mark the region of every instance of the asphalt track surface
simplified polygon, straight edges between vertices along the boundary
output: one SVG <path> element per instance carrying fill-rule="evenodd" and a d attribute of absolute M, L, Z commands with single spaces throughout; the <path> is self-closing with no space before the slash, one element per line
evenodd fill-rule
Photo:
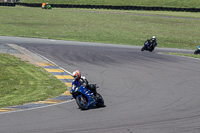
<path fill-rule="evenodd" d="M 86 76 L 91 83 L 97 83 L 100 87 L 98 91 L 104 98 L 106 107 L 102 108 L 94 108 L 84 111 L 79 110 L 74 100 L 73 101 L 46 107 L 16 112 L 0 113 L 0 132 L 3 133 L 88 133 L 174 133 L 200 133 L 200 88 L 199 86 L 200 72 L 199 68 L 200 64 L 200 60 L 167 55 L 163 55 L 147 52 L 141 52 L 140 47 L 119 45 L 86 43 L 66 41 L 62 41 L 41 39 L 35 39 L 11 37 L 0 37 L 0 44 L 11 43 L 17 44 L 42 55 L 48 58 L 67 70 L 71 72 L 77 69 L 81 70 L 82 74 Z M 164 49 L 155 48 L 155 52 L 172 51 L 182 51 L 182 50 Z M 192 51 L 183 50 L 185 54 L 194 52 Z"/>

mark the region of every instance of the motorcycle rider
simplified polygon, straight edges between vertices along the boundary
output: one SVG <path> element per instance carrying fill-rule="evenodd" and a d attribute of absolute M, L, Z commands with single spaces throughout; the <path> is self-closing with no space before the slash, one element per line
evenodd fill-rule
<path fill-rule="evenodd" d="M 73 82 L 72 83 L 72 88 L 70 92 L 71 94 L 74 93 L 75 89 L 78 87 L 83 86 L 92 91 L 96 97 L 96 87 L 94 85 L 90 84 L 89 83 L 85 77 L 81 77 L 81 74 L 79 70 L 75 70 L 72 75 L 74 78 Z"/>
<path fill-rule="evenodd" d="M 157 45 L 156 39 L 155 35 L 154 37 L 153 35 L 151 39 L 147 39 L 144 43 L 144 45 L 141 50 L 142 51 L 147 50 L 151 52 L 154 50 Z"/>
<path fill-rule="evenodd" d="M 152 45 L 155 47 L 157 46 L 156 37 L 154 35 L 151 40 Z"/>

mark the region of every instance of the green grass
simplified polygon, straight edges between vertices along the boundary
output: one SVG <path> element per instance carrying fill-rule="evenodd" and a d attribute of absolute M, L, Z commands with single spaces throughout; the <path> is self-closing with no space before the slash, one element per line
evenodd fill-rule
<path fill-rule="evenodd" d="M 200 55 L 199 54 L 195 55 L 196 54 L 191 54 L 177 53 L 163 53 L 165 54 L 174 55 L 183 56 L 196 58 L 200 58 Z"/>
<path fill-rule="evenodd" d="M 57 96 L 61 94 L 67 89 L 65 85 L 59 80 L 57 79 L 52 75 L 51 75 L 42 68 L 41 67 L 37 67 L 35 66 L 20 60 L 20 59 L 10 55 L 6 54 L 0 54 L 0 107 L 7 107 L 13 105 L 19 105 L 24 103 L 36 101 L 43 100 Z"/>
<path fill-rule="evenodd" d="M 157 38 L 159 47 L 181 48 L 190 49 L 196 49 L 196 46 L 200 43 L 199 39 L 200 31 L 198 27 L 200 27 L 200 20 L 187 19 L 167 18 L 163 17 L 143 16 L 134 15 L 131 13 L 144 13 L 141 11 L 130 11 L 126 14 L 121 14 L 128 11 L 117 11 L 121 13 L 109 13 L 112 11 L 106 10 L 94 10 L 100 12 L 104 11 L 108 12 L 108 13 L 103 13 L 85 12 L 90 10 L 72 11 L 72 9 L 61 9 L 43 10 L 40 8 L 16 7 L 0 7 L 1 12 L 0 19 L 0 35 L 11 36 L 29 37 L 44 38 L 54 39 L 69 40 L 91 42 L 110 43 L 117 44 L 138 45 L 142 46 L 144 42 L 147 38 L 151 38 L 154 34 Z M 185 13 L 167 12 L 163 12 L 163 15 L 178 16 L 186 17 L 190 16 L 200 18 L 200 13 Z M 157 14 L 162 15 L 162 12 L 150 12 L 144 11 L 145 14 Z"/>
<path fill-rule="evenodd" d="M 196 13 L 186 12 L 176 12 L 162 11 L 130 11 L 126 10 L 128 11 L 124 11 L 122 12 L 133 13 L 143 14 L 154 15 L 159 15 L 166 16 L 177 17 L 181 17 L 196 18 L 200 18 L 200 13 Z M 119 12 L 119 10 L 112 10 L 115 12 Z"/>
<path fill-rule="evenodd" d="M 42 3 L 46 2 L 52 4 L 72 4 L 89 5 L 120 5 L 141 6 L 153 6 L 170 7 L 177 7 L 186 8 L 190 7 L 191 8 L 195 8 L 200 7 L 200 1 L 198 0 L 21 0 L 21 2 L 28 3 Z"/>
<path fill-rule="evenodd" d="M 0 35 L 7 36 L 31 37 L 68 40 L 91 42 L 111 43 L 116 44 L 138 45 L 142 46 L 144 42 L 147 38 L 151 38 L 151 36 L 156 35 L 157 37 L 159 47 L 183 48 L 188 49 L 196 49 L 196 46 L 200 43 L 199 39 L 200 31 L 198 27 L 200 27 L 200 20 L 187 19 L 167 18 L 163 17 L 143 16 L 133 15 L 135 14 L 164 15 L 180 17 L 187 17 L 200 18 L 200 13 L 174 12 L 163 12 L 131 11 L 88 10 L 74 11 L 76 9 L 63 9 L 43 10 L 40 8 L 16 7 L 0 7 L 1 14 L 0 17 Z M 31 65 L 11 56 L 4 54 L 0 54 L 0 107 L 15 105 L 33 101 L 43 100 L 49 97 L 57 96 L 66 90 L 66 86 L 54 77 L 41 68 L 36 67 Z M 88 11 L 98 11 L 102 13 L 88 12 Z M 190 56 L 199 57 L 199 55 L 188 55 Z"/>

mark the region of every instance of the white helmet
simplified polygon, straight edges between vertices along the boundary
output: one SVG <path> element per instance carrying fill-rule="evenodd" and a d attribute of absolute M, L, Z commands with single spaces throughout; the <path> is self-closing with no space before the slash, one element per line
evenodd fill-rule
<path fill-rule="evenodd" d="M 154 36 L 153 35 L 152 40 L 155 40 L 157 38 Z"/>

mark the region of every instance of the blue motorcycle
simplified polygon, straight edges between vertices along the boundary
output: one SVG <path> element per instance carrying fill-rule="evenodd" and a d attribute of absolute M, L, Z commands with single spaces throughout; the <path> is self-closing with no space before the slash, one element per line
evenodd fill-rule
<path fill-rule="evenodd" d="M 148 40 L 146 41 L 145 41 L 144 45 L 141 50 L 142 51 L 146 50 L 151 52 L 155 49 L 156 45 L 157 44 L 151 44 L 153 43 L 149 40 Z"/>
<path fill-rule="evenodd" d="M 197 50 L 193 53 L 196 54 L 200 54 L 200 44 L 197 48 Z"/>
<path fill-rule="evenodd" d="M 92 84 L 89 86 L 93 86 L 93 90 L 86 89 L 88 88 L 85 86 L 76 87 L 74 90 L 71 90 L 72 97 L 75 99 L 77 104 L 81 110 L 86 110 L 90 108 L 88 107 L 94 106 L 99 107 L 103 107 L 105 106 L 104 103 L 103 97 L 98 93 L 96 92 L 96 88 L 97 88 L 96 84 Z M 95 92 L 94 90 L 95 88 Z"/>

